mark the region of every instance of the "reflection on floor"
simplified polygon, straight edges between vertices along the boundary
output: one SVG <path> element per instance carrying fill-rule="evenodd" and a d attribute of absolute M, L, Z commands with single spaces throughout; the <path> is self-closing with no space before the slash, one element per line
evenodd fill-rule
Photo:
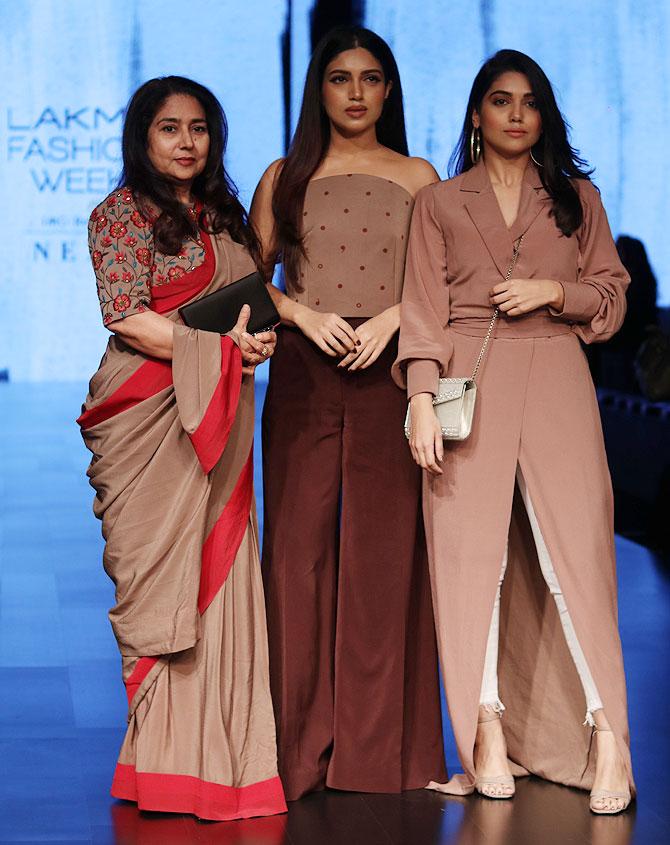
<path fill-rule="evenodd" d="M 652 845 L 670 842 L 670 806 L 666 794 L 666 761 L 670 761 L 669 697 L 670 633 L 670 572 L 644 548 L 619 539 L 620 618 L 628 675 L 633 753 L 640 798 L 634 811 L 621 818 L 598 818 L 588 814 L 586 794 L 534 779 L 519 781 L 515 800 L 502 803 L 478 798 L 452 799 L 419 790 L 398 796 L 326 792 L 293 803 L 287 816 L 233 823 L 201 823 L 190 817 L 138 813 L 134 805 L 113 801 L 107 793 L 126 718 L 118 655 L 106 615 L 114 592 L 101 567 L 100 527 L 91 512 L 92 493 L 83 474 L 88 459 L 73 421 L 84 393 L 83 385 L 0 385 L 0 842 L 121 843 L 127 844 L 226 843 L 238 845 L 470 845 L 483 842 L 498 845 L 589 843 L 596 845 Z M 456 765 L 452 742 L 447 738 L 448 761 L 452 770 Z"/>

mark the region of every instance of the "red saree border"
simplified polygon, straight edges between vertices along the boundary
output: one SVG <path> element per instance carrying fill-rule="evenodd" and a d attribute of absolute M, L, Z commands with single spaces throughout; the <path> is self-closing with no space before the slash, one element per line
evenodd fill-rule
<path fill-rule="evenodd" d="M 118 763 L 111 788 L 113 798 L 135 801 L 139 809 L 163 812 L 188 813 L 198 817 L 213 820 L 229 820 L 286 813 L 287 809 L 281 782 L 278 776 L 242 787 L 234 787 L 207 781 L 189 775 L 137 772 L 134 766 Z"/>
<path fill-rule="evenodd" d="M 227 579 L 248 526 L 253 494 L 253 450 L 249 456 L 230 497 L 203 545 L 198 602 L 198 610 L 201 616 L 205 612 Z M 143 681 L 157 661 L 159 657 L 140 657 L 130 676 L 124 681 L 129 706 Z"/>
<path fill-rule="evenodd" d="M 208 406 L 197 428 L 189 437 L 204 472 L 209 473 L 217 463 L 224 451 L 237 412 L 241 388 L 242 372 L 242 362 L 240 350 L 229 336 L 221 336 L 221 375 Z"/>
<path fill-rule="evenodd" d="M 201 230 L 200 235 L 204 246 L 205 256 L 203 263 L 191 271 L 176 279 L 172 279 L 169 284 L 161 285 L 154 285 L 151 290 L 151 310 L 159 314 L 165 314 L 174 311 L 187 303 L 204 290 L 212 281 L 216 267 L 216 259 L 210 236 L 207 232 Z"/>
<path fill-rule="evenodd" d="M 140 657 L 131 674 L 124 682 L 129 706 L 141 684 L 149 672 L 158 661 L 158 657 Z"/>
<path fill-rule="evenodd" d="M 248 526 L 253 494 L 253 450 L 249 456 L 232 493 L 206 540 L 203 547 L 198 609 L 201 615 L 205 612 L 225 582 L 232 566 Z"/>
<path fill-rule="evenodd" d="M 173 384 L 172 369 L 171 362 L 152 359 L 145 362 L 103 402 L 83 412 L 76 421 L 83 430 L 89 429 L 105 421 L 155 395 Z"/>

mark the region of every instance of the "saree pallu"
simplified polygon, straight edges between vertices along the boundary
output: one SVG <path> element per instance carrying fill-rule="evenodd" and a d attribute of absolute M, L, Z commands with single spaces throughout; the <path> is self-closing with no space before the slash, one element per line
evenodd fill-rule
<path fill-rule="evenodd" d="M 93 457 L 87 473 L 96 492 L 94 507 L 105 537 L 104 568 L 116 585 L 116 603 L 109 615 L 122 657 L 123 675 L 129 703 L 128 723 L 111 790 L 114 797 L 136 801 L 139 809 L 187 813 L 218 820 L 283 813 L 287 809 L 277 770 L 275 730 L 269 687 L 267 640 L 253 492 L 252 446 L 254 421 L 254 379 L 242 376 L 241 354 L 230 337 L 189 329 L 179 323 L 177 308 L 252 271 L 250 256 L 225 234 L 205 240 L 206 260 L 200 267 L 168 285 L 153 287 L 151 308 L 175 322 L 172 362 L 147 358 L 112 336 L 78 422 Z"/>

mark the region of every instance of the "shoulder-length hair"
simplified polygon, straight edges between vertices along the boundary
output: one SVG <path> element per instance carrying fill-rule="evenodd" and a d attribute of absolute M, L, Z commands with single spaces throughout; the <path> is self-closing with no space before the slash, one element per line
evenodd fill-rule
<path fill-rule="evenodd" d="M 497 52 L 484 63 L 476 76 L 470 93 L 461 135 L 449 162 L 449 171 L 452 176 L 465 172 L 473 166 L 470 156 L 470 137 L 473 113 L 480 112 L 484 96 L 498 78 L 506 72 L 517 72 L 526 76 L 538 107 L 542 122 L 542 134 L 532 150 L 533 157 L 542 165 L 538 168 L 543 186 L 553 201 L 552 211 L 557 226 L 564 235 L 570 236 L 583 222 L 583 210 L 579 196 L 571 179 L 588 179 L 592 171 L 571 145 L 568 138 L 569 125 L 559 110 L 551 83 L 542 69 L 532 58 L 516 50 L 504 49 Z"/>
<path fill-rule="evenodd" d="M 147 200 L 159 209 L 160 213 L 154 224 L 154 236 L 156 247 L 165 254 L 177 254 L 186 238 L 198 236 L 198 225 L 213 235 L 226 230 L 233 240 L 246 246 L 257 264 L 260 252 L 256 235 L 248 222 L 246 212 L 239 200 L 236 186 L 226 172 L 223 161 L 228 137 L 227 121 L 220 103 L 211 91 L 195 81 L 179 76 L 167 76 L 146 81 L 133 95 L 126 109 L 122 139 L 123 169 L 119 185 L 131 188 L 140 201 Z M 183 203 L 178 200 L 173 184 L 169 178 L 158 172 L 150 160 L 147 148 L 148 130 L 162 104 L 172 95 L 184 95 L 192 97 L 200 103 L 205 114 L 210 143 L 205 169 L 194 179 L 191 192 L 203 207 L 198 220 L 194 220 Z"/>
<path fill-rule="evenodd" d="M 308 67 L 299 119 L 293 139 L 274 186 L 272 205 L 276 226 L 276 234 L 287 286 L 299 291 L 298 270 L 301 258 L 306 256 L 301 228 L 302 213 L 307 185 L 326 155 L 330 140 L 330 124 L 322 102 L 321 91 L 326 68 L 335 57 L 346 50 L 362 48 L 370 52 L 381 65 L 386 83 L 392 82 L 390 92 L 376 126 L 377 138 L 381 144 L 403 155 L 408 155 L 404 116 L 402 89 L 397 65 L 392 52 L 384 40 L 372 31 L 356 26 L 340 26 L 329 31 L 316 45 Z"/>

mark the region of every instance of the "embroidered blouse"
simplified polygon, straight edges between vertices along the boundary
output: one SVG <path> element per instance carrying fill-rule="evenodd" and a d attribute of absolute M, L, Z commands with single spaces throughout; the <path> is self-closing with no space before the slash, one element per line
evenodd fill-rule
<path fill-rule="evenodd" d="M 176 255 L 166 255 L 155 249 L 153 234 L 154 217 L 151 209 L 139 204 L 133 192 L 127 188 L 121 188 L 113 193 L 92 211 L 88 225 L 89 248 L 97 282 L 97 288 L 104 325 L 151 308 L 152 290 L 155 286 L 168 284 L 201 266 L 205 260 L 205 247 L 201 240 L 187 240 Z"/>

